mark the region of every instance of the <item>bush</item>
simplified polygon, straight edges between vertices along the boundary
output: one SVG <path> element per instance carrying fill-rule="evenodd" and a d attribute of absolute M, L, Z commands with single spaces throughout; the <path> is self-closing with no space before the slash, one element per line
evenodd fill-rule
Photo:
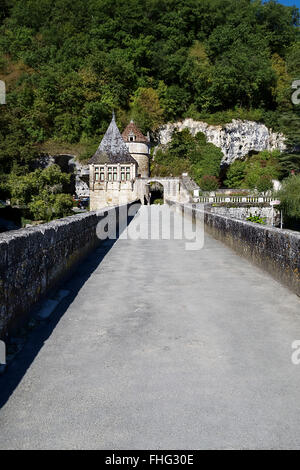
<path fill-rule="evenodd" d="M 52 211 L 47 201 L 44 200 L 37 197 L 36 196 L 30 204 L 29 202 L 29 208 L 31 212 L 34 221 L 35 220 L 41 220 L 50 221 L 52 217 Z"/>
<path fill-rule="evenodd" d="M 219 180 L 214 176 L 208 175 L 204 175 L 200 180 L 200 188 L 204 191 L 213 191 L 218 189 L 219 187 Z"/>
<path fill-rule="evenodd" d="M 71 195 L 65 194 L 50 194 L 44 191 L 37 196 L 33 197 L 32 202 L 29 203 L 29 208 L 34 220 L 42 220 L 49 221 L 55 218 L 59 218 L 67 216 L 71 214 L 71 210 L 73 206 L 73 200 Z"/>
<path fill-rule="evenodd" d="M 251 222 L 260 224 L 265 225 L 266 223 L 266 222 L 265 218 L 262 218 L 258 215 L 254 215 L 253 217 L 252 213 L 246 220 Z"/>
<path fill-rule="evenodd" d="M 56 194 L 54 198 L 52 205 L 53 214 L 58 218 L 63 217 L 70 215 L 72 207 L 73 207 L 73 199 L 71 195 L 65 194 Z"/>
<path fill-rule="evenodd" d="M 245 177 L 246 163 L 243 161 L 239 160 L 235 160 L 229 167 L 227 171 L 227 177 L 224 183 L 228 188 L 241 188 Z"/>
<path fill-rule="evenodd" d="M 160 176 L 179 176 L 184 172 L 190 173 L 193 179 L 199 184 L 201 179 L 204 175 L 208 175 L 217 177 L 219 176 L 221 160 L 223 155 L 221 150 L 211 143 L 207 143 L 205 135 L 199 131 L 194 138 L 187 128 L 182 131 L 174 131 L 171 142 L 166 148 L 158 150 L 151 168 L 151 173 Z"/>
<path fill-rule="evenodd" d="M 246 160 L 245 171 L 245 176 L 243 184 L 244 187 L 252 189 L 258 189 L 258 185 L 265 190 L 265 188 L 271 189 L 271 185 L 266 181 L 274 179 L 278 179 L 280 175 L 280 168 L 279 157 L 280 153 L 277 151 L 270 152 L 268 151 L 263 151 L 251 157 Z"/>
<path fill-rule="evenodd" d="M 163 205 L 163 199 L 162 198 L 158 198 L 154 200 L 153 203 L 153 204 L 162 205 Z"/>
<path fill-rule="evenodd" d="M 292 175 L 285 179 L 282 183 L 282 188 L 276 193 L 276 197 L 278 197 L 281 202 L 280 205 L 284 215 L 290 218 L 300 219 L 300 174 L 296 175 Z"/>
<path fill-rule="evenodd" d="M 38 169 L 33 172 L 21 175 L 14 173 L 9 174 L 8 185 L 11 198 L 12 204 L 25 208 L 28 207 L 32 215 L 34 220 L 44 220 L 48 221 L 54 218 L 68 216 L 73 205 L 71 196 L 63 193 L 64 187 L 70 180 L 70 174 L 62 173 L 58 165 L 52 165 L 43 170 Z"/>
<path fill-rule="evenodd" d="M 273 187 L 272 178 L 268 175 L 263 175 L 259 177 L 256 187 L 259 192 L 263 193 L 268 191 L 272 189 Z"/>
<path fill-rule="evenodd" d="M 243 188 L 256 189 L 260 192 L 265 192 L 273 188 L 272 179 L 278 179 L 280 175 L 281 169 L 279 158 L 280 155 L 278 151 L 268 152 L 270 151 L 262 151 L 256 155 L 250 156 L 245 161 L 235 160 L 229 167 L 227 171 L 227 177 L 223 184 L 230 188 Z"/>

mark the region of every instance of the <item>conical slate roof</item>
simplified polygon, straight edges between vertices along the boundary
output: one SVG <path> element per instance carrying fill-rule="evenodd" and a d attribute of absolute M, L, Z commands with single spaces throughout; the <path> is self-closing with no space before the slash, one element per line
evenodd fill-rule
<path fill-rule="evenodd" d="M 112 120 L 98 148 L 94 154 L 89 161 L 90 164 L 100 164 L 109 163 L 113 164 L 122 163 L 133 163 L 137 164 L 136 160 L 132 157 L 125 143 L 117 126 L 114 113 L 113 114 Z"/>

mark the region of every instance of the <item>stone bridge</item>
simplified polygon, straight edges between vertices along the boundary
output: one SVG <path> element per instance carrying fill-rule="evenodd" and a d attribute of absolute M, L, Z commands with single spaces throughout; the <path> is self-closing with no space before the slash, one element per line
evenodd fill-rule
<path fill-rule="evenodd" d="M 39 308 L 32 311 L 30 327 L 11 339 L 10 354 L 15 356 L 0 379 L 0 449 L 191 449 L 300 448 L 300 409 L 299 405 L 300 367 L 292 363 L 292 343 L 300 337 L 299 297 L 295 293 L 299 286 L 296 275 L 299 258 L 300 238 L 297 234 L 204 213 L 204 245 L 195 250 L 187 250 L 185 235 L 180 239 L 170 236 L 136 238 L 144 224 L 151 222 L 151 233 L 168 233 L 171 219 L 176 226 L 183 226 L 191 217 L 182 213 L 182 205 L 179 213 L 166 206 L 142 206 L 129 225 L 120 226 L 120 237 L 96 244 L 96 225 L 108 215 L 85 214 L 0 236 L 0 271 L 1 275 L 0 308 L 0 327 L 14 304 L 19 313 L 31 296 L 33 302 L 48 285 L 48 297 Z M 145 183 L 161 181 L 168 195 L 181 183 L 173 179 L 146 179 Z M 78 265 L 69 278 L 63 275 L 77 259 Z M 274 265 L 287 278 L 273 277 Z M 53 291 L 53 283 L 57 276 L 60 280 Z M 114 208 L 105 212 L 114 218 Z M 294 288 L 294 293 L 278 280 Z M 79 257 L 83 249 L 88 257 Z"/>

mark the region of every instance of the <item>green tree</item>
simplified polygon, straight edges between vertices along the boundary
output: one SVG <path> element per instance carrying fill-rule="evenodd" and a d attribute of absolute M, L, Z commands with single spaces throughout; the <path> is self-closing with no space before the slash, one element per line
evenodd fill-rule
<path fill-rule="evenodd" d="M 192 164 L 192 175 L 197 183 L 202 176 L 207 175 L 218 177 L 220 172 L 220 168 L 221 162 L 223 155 L 222 151 L 212 143 L 202 142 L 200 144 L 199 139 L 196 145 L 196 149 L 191 153 L 190 157 Z M 197 140 L 198 133 L 195 139 Z"/>
<path fill-rule="evenodd" d="M 204 191 L 213 191 L 218 189 L 219 187 L 219 183 L 218 179 L 214 176 L 208 175 L 204 175 L 200 180 L 200 188 Z"/>
<path fill-rule="evenodd" d="M 261 193 L 264 193 L 271 190 L 273 187 L 272 178 L 268 175 L 264 175 L 266 174 L 262 175 L 258 178 L 256 185 L 257 190 Z"/>
<path fill-rule="evenodd" d="M 212 144 L 206 142 L 206 138 L 204 134 L 199 131 L 194 138 L 188 129 L 180 131 L 174 130 L 171 141 L 167 147 L 158 151 L 155 156 L 155 162 L 152 168 L 156 173 L 156 175 L 167 176 L 166 171 L 173 175 L 179 175 L 183 172 L 189 172 L 196 182 L 199 183 L 201 178 L 205 175 L 219 177 L 220 166 L 223 155 L 221 150 Z"/>
<path fill-rule="evenodd" d="M 300 173 L 300 153 L 283 153 L 279 158 L 280 164 L 285 177 L 289 176 L 292 173 L 296 173 L 294 174 Z"/>
<path fill-rule="evenodd" d="M 187 128 L 180 131 L 174 130 L 171 141 L 168 147 L 169 152 L 175 157 L 185 159 L 189 159 L 195 150 L 196 148 L 196 141 L 191 134 Z"/>
<path fill-rule="evenodd" d="M 280 207 L 282 208 L 284 215 L 290 218 L 300 219 L 300 174 L 296 175 L 292 175 L 282 181 L 282 188 L 278 191 L 276 195 L 280 201 Z"/>
<path fill-rule="evenodd" d="M 28 209 L 29 208 L 34 220 L 42 220 L 49 221 L 55 218 L 59 218 L 64 217 L 70 215 L 73 205 L 73 201 L 71 195 L 67 194 L 51 194 L 46 190 L 42 190 L 37 196 L 33 196 L 31 201 L 28 205 Z"/>
<path fill-rule="evenodd" d="M 124 123 L 131 115 L 143 131 L 154 130 L 164 121 L 192 117 L 220 125 L 234 118 L 260 120 L 287 136 L 289 154 L 295 152 L 299 146 L 299 109 L 290 102 L 291 81 L 299 78 L 300 69 L 299 10 L 273 1 L 226 0 L 130 0 L 117 2 L 113 0 L 0 0 L 0 79 L 5 80 L 7 87 L 7 105 L 0 108 L 0 174 L 9 175 L 17 165 L 23 174 L 32 172 L 40 150 L 47 148 L 49 143 L 59 144 L 63 153 L 70 143 L 83 145 L 86 153 L 104 133 L 110 120 L 112 108 L 116 110 L 118 119 Z M 178 162 L 178 168 L 192 164 L 189 157 L 186 163 Z"/>
<path fill-rule="evenodd" d="M 279 152 L 277 151 L 270 152 L 268 151 L 263 151 L 251 157 L 246 160 L 245 171 L 245 177 L 243 185 L 244 187 L 252 189 L 256 189 L 264 187 L 268 184 L 270 186 L 269 182 L 273 179 L 278 179 L 280 175 Z"/>
<path fill-rule="evenodd" d="M 132 118 L 137 124 L 141 129 L 144 133 L 145 132 L 150 129 L 150 130 L 154 131 L 157 127 L 163 123 L 163 114 L 164 112 L 160 104 L 158 95 L 156 91 L 152 88 L 139 88 L 134 95 L 131 104 L 131 114 Z"/>
<path fill-rule="evenodd" d="M 24 174 L 19 175 L 15 172 L 10 174 L 7 183 L 7 188 L 11 198 L 12 205 L 16 205 L 22 208 L 29 208 L 35 220 L 50 220 L 56 217 L 61 217 L 69 214 L 73 204 L 71 196 L 63 193 L 65 187 L 70 181 L 70 175 L 62 172 L 58 165 L 52 165 L 43 170 L 39 169 L 24 175 Z"/>
<path fill-rule="evenodd" d="M 226 178 L 224 182 L 225 185 L 229 188 L 240 188 L 242 187 L 245 176 L 246 164 L 244 161 L 240 160 L 235 160 L 229 167 L 227 171 Z"/>

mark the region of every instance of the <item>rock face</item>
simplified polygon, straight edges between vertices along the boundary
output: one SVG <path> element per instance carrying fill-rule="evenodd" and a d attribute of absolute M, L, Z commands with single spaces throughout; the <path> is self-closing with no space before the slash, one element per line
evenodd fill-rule
<path fill-rule="evenodd" d="M 173 123 L 169 123 L 159 129 L 158 140 L 160 145 L 165 145 L 169 143 L 171 139 L 174 130 L 182 130 L 188 128 L 193 136 L 202 131 L 206 136 L 207 141 L 214 144 L 222 150 L 224 156 L 222 160 L 222 165 L 226 165 L 230 164 L 237 159 L 242 158 L 252 151 L 258 152 L 264 150 L 276 150 L 283 151 L 286 149 L 284 136 L 269 129 L 263 124 L 252 121 L 232 120 L 232 122 L 221 126 L 210 125 L 204 122 L 191 119 L 185 119 L 184 121 Z"/>
<path fill-rule="evenodd" d="M 87 165 L 83 165 L 80 163 L 74 158 L 72 158 L 69 162 L 69 166 L 72 170 L 72 171 L 75 175 L 75 192 L 77 196 L 78 197 L 89 197 L 90 193 L 89 186 L 89 166 Z"/>
<path fill-rule="evenodd" d="M 77 196 L 78 197 L 89 197 L 90 193 L 89 186 L 89 165 L 84 165 L 77 161 L 74 155 L 66 154 L 51 155 L 43 154 L 36 163 L 36 168 L 44 169 L 53 164 L 58 164 L 63 172 L 70 173 L 75 175 L 74 182 L 75 185 L 73 189 Z"/>

